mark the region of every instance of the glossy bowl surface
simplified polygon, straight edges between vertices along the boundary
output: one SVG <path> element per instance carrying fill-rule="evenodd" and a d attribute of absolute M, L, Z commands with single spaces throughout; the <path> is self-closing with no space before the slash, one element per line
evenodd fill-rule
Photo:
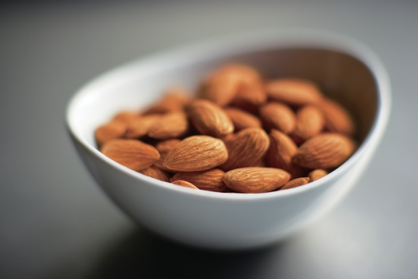
<path fill-rule="evenodd" d="M 355 40 L 342 35 L 309 30 L 277 31 L 258 30 L 257 32 L 236 34 L 165 52 L 137 60 L 104 74 L 79 90 L 69 102 L 66 117 L 69 133 L 78 153 L 92 175 L 103 190 L 117 206 L 134 219 L 151 230 L 170 239 L 189 245 L 214 249 L 244 249 L 257 247 L 273 243 L 305 226 L 325 213 L 343 197 L 365 169 L 383 135 L 389 116 L 391 100 L 389 78 L 383 65 L 373 51 Z M 119 111 L 130 109 L 138 110 L 159 99 L 166 87 L 180 85 L 194 91 L 199 81 L 211 70 L 227 62 L 241 62 L 257 67 L 266 78 L 291 76 L 309 79 L 317 83 L 326 95 L 344 104 L 351 112 L 358 123 L 359 131 L 358 139 L 361 144 L 353 156 L 337 169 L 322 179 L 301 187 L 282 191 L 258 194 L 220 193 L 188 189 L 153 179 L 119 165 L 99 152 L 96 147 L 93 135 L 95 128 L 107 121 Z"/>

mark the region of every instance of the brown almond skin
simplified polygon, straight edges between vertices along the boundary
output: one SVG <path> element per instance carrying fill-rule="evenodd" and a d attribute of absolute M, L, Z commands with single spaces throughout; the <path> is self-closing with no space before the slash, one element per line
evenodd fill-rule
<path fill-rule="evenodd" d="M 107 142 L 118 138 L 122 138 L 124 135 L 127 129 L 127 127 L 126 123 L 119 121 L 116 120 L 109 122 L 98 127 L 95 131 L 95 139 L 99 147 L 100 146 L 101 146 Z"/>
<path fill-rule="evenodd" d="M 123 139 L 117 139 L 105 143 L 101 149 L 102 153 L 111 159 L 133 170 L 138 171 L 148 168 L 156 162 L 160 157 L 159 151 L 152 146 L 144 143 L 137 140 Z"/>
<path fill-rule="evenodd" d="M 179 87 L 173 87 L 168 89 L 165 93 L 164 97 L 159 101 L 148 108 L 143 112 L 143 115 L 158 114 L 163 114 L 178 111 L 182 111 L 185 105 L 189 102 L 191 94 L 184 89 Z"/>
<path fill-rule="evenodd" d="M 235 98 L 230 104 L 231 107 L 237 108 L 241 110 L 245 111 L 251 114 L 256 115 L 258 114 L 259 106 L 255 105 L 254 105 L 243 100 L 238 98 Z"/>
<path fill-rule="evenodd" d="M 132 121 L 128 124 L 126 134 L 125 132 L 125 137 L 131 139 L 138 139 L 147 136 L 152 126 L 159 121 L 160 121 L 161 117 L 160 115 L 144 115 L 146 116 L 141 116 L 136 119 Z"/>
<path fill-rule="evenodd" d="M 165 140 L 158 142 L 155 146 L 157 150 L 158 150 L 160 154 L 166 154 L 173 149 L 174 146 L 181 142 L 181 140 L 177 139 L 168 139 L 170 140 Z"/>
<path fill-rule="evenodd" d="M 321 169 L 316 169 L 312 171 L 308 174 L 310 181 L 308 182 L 312 182 L 317 180 L 327 175 L 329 173 L 325 170 Z"/>
<path fill-rule="evenodd" d="M 261 80 L 248 81 L 248 80 L 243 79 L 240 86 L 239 85 L 238 91 L 234 99 L 232 100 L 237 100 L 241 101 L 257 106 L 264 104 L 267 100 L 267 95 L 265 91 L 265 89 L 261 81 Z"/>
<path fill-rule="evenodd" d="M 265 158 L 263 157 L 258 160 L 252 163 L 249 167 L 267 167 L 265 160 Z"/>
<path fill-rule="evenodd" d="M 175 180 L 177 181 L 172 181 L 171 183 L 176 185 L 181 186 L 188 188 L 195 189 L 200 189 L 191 183 L 187 181 L 181 180 Z"/>
<path fill-rule="evenodd" d="M 322 94 L 314 83 L 305 80 L 299 79 L 279 79 L 266 83 L 266 90 L 268 97 L 272 100 L 282 102 L 292 106 L 301 106 L 309 104 L 314 104 L 319 103 L 322 99 Z"/>
<path fill-rule="evenodd" d="M 226 192 L 226 186 L 222 179 L 225 173 L 219 169 L 212 169 L 207 171 L 197 172 L 179 172 L 174 175 L 171 180 L 173 181 L 178 180 L 182 180 L 190 182 L 198 188 L 202 190 L 212 191 L 219 192 Z"/>
<path fill-rule="evenodd" d="M 223 164 L 220 167 L 222 170 L 227 171 L 237 168 L 248 167 L 253 165 L 261 159 L 266 153 L 269 147 L 270 141 L 268 136 L 263 129 L 259 128 L 248 128 L 239 132 L 231 139 L 225 142 L 228 150 L 228 160 Z"/>
<path fill-rule="evenodd" d="M 292 157 L 298 152 L 298 148 L 291 138 L 285 134 L 277 130 L 273 129 L 269 133 L 270 141 L 270 146 L 268 151 L 266 157 L 267 166 L 271 167 L 278 168 L 285 170 L 290 173 L 293 177 L 297 177 L 301 175 L 302 171 L 300 167 L 296 165 L 292 162 Z"/>
<path fill-rule="evenodd" d="M 223 180 L 228 187 L 234 191 L 244 193 L 260 193 L 273 191 L 278 189 L 286 183 L 290 178 L 290 174 L 283 170 L 274 168 L 250 167 L 245 168 L 240 168 L 232 170 L 228 172 L 224 175 Z"/>
<path fill-rule="evenodd" d="M 151 166 L 151 167 L 144 169 L 139 172 L 145 175 L 162 181 L 169 182 L 170 179 L 168 174 L 163 170 L 155 166 Z"/>
<path fill-rule="evenodd" d="M 308 184 L 310 181 L 309 177 L 298 177 L 300 178 L 296 178 L 289 181 L 280 188 L 280 190 L 290 189 L 293 188 Z"/>
<path fill-rule="evenodd" d="M 341 134 L 335 133 L 323 133 L 309 139 L 299 147 L 298 152 L 293 157 L 292 162 L 300 166 L 311 169 L 326 169 L 338 167 L 351 156 L 355 149 L 355 144 L 351 139 Z"/>
<path fill-rule="evenodd" d="M 348 136 L 353 136 L 356 130 L 355 123 L 350 114 L 345 108 L 336 102 L 330 99 L 326 99 L 319 103 L 318 108 L 322 111 L 324 118 L 326 130 L 330 132 L 335 132 L 344 134 Z"/>
<path fill-rule="evenodd" d="M 160 159 L 156 162 L 155 163 L 156 166 L 161 169 L 166 171 L 170 171 L 170 170 L 164 167 L 163 164 L 164 161 L 166 156 L 171 149 L 176 145 L 182 141 L 178 139 L 168 139 L 170 140 L 166 140 L 158 142 L 155 146 L 158 151 L 159 151 L 160 155 Z"/>
<path fill-rule="evenodd" d="M 228 115 L 224 112 L 222 108 L 216 104 L 210 101 L 206 100 L 194 100 L 187 106 L 186 111 L 192 122 L 194 126 L 201 134 L 208 135 L 216 137 L 222 137 L 228 134 L 233 132 L 234 126 L 231 120 Z"/>
<path fill-rule="evenodd" d="M 155 121 L 153 125 L 149 128 L 148 136 L 155 139 L 163 140 L 176 138 L 184 136 L 188 132 L 189 128 L 187 117 L 185 113 L 181 111 L 175 112 L 168 113 L 162 116 L 159 121 Z"/>
<path fill-rule="evenodd" d="M 198 94 L 200 98 L 208 99 L 221 106 L 226 106 L 236 99 L 242 100 L 249 103 L 257 105 L 264 103 L 267 98 L 259 73 L 253 68 L 247 65 L 235 63 L 231 64 L 228 64 L 212 72 L 210 76 L 205 79 L 201 86 Z"/>
<path fill-rule="evenodd" d="M 287 134 L 292 133 L 296 126 L 296 118 L 295 114 L 290 107 L 282 103 L 270 102 L 260 107 L 259 111 L 259 115 L 265 129 L 267 130 L 276 129 L 282 132 Z"/>
<path fill-rule="evenodd" d="M 119 121 L 123 122 L 127 124 L 136 119 L 140 116 L 137 112 L 131 111 L 121 111 L 114 116 L 113 120 Z"/>
<path fill-rule="evenodd" d="M 208 170 L 216 167 L 224 163 L 228 158 L 228 152 L 226 147 L 222 140 L 207 136 L 198 135 L 200 136 L 192 136 L 185 139 L 173 147 L 173 149 L 167 154 L 163 164 L 164 167 L 172 171 L 191 172 Z"/>
<path fill-rule="evenodd" d="M 198 97 L 209 100 L 221 106 L 226 106 L 232 101 L 236 94 L 240 84 L 240 73 L 236 69 L 234 65 L 226 65 L 212 72 L 200 85 L 198 93 Z"/>
<path fill-rule="evenodd" d="M 261 77 L 256 69 L 246 64 L 232 63 L 227 65 L 224 67 L 230 70 L 235 72 L 240 78 L 240 83 L 253 84 L 261 81 Z"/>
<path fill-rule="evenodd" d="M 237 132 L 242 130 L 246 128 L 261 128 L 261 122 L 258 118 L 251 114 L 245 111 L 235 108 L 230 107 L 224 109 L 225 112 L 230 118 L 233 123 L 235 130 L 233 131 Z"/>
<path fill-rule="evenodd" d="M 307 105 L 299 109 L 296 114 L 296 126 L 294 132 L 293 130 L 293 135 L 298 138 L 302 142 L 318 134 L 323 130 L 325 122 L 323 115 L 320 109 L 315 106 L 311 105 Z"/>

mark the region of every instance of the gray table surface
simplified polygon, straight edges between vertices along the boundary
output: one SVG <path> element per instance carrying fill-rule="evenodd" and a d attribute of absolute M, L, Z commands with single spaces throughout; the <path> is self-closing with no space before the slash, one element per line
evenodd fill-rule
<path fill-rule="evenodd" d="M 267 2 L 255 1 L 191 1 L 121 2 L 114 4 L 98 1 L 86 4 L 63 2 L 57 4 L 0 6 L 0 157 L 0 278 L 279 278 L 418 278 L 418 226 L 416 214 L 418 210 L 418 192 L 416 176 L 418 164 L 418 109 L 417 76 L 418 54 L 418 2 L 408 1 L 304 1 Z M 102 72 L 135 58 L 175 46 L 230 32 L 259 28 L 284 28 L 305 27 L 339 32 L 359 39 L 376 51 L 388 68 L 393 88 L 393 103 L 391 119 L 385 136 L 367 171 L 344 201 L 323 219 L 287 240 L 267 249 L 237 253 L 216 253 L 187 248 L 156 237 L 133 223 L 106 198 L 95 184 L 79 160 L 64 128 L 64 114 L 67 102 L 80 86 Z"/>

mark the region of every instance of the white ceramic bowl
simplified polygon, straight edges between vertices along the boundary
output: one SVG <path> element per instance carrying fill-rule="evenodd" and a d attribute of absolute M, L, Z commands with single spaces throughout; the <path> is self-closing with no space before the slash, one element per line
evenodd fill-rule
<path fill-rule="evenodd" d="M 103 190 L 124 212 L 151 230 L 170 239 L 189 245 L 214 249 L 244 249 L 257 247 L 275 242 L 303 227 L 327 211 L 343 197 L 365 169 L 383 135 L 389 115 L 391 101 L 389 80 L 383 65 L 373 52 L 359 42 L 341 35 L 314 31 L 258 31 L 253 33 L 237 34 L 188 47 L 162 53 L 135 61 L 103 75 L 82 88 L 69 102 L 66 118 L 69 132 L 80 157 Z M 150 178 L 122 166 L 103 155 L 96 148 L 93 136 L 95 128 L 108 120 L 120 110 L 141 108 L 160 98 L 164 88 L 175 84 L 194 89 L 201 78 L 210 70 L 228 61 L 238 61 L 253 65 L 268 77 L 295 76 L 313 80 L 330 96 L 346 105 L 359 123 L 361 145 L 352 157 L 337 169 L 322 179 L 301 187 L 282 191 L 258 194 L 220 193 L 184 188 Z"/>

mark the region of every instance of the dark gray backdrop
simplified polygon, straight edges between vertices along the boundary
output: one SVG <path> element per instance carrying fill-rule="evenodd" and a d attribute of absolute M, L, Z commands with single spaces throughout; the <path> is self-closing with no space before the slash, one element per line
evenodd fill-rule
<path fill-rule="evenodd" d="M 418 1 L 291 1 L 283 2 L 251 1 L 193 1 L 121 2 L 52 2 L 39 5 L 29 2 L 11 3 L 0 6 L 0 179 L 0 278 L 173 278 L 178 276 L 200 278 L 416 278 L 418 274 L 418 226 L 416 219 L 418 193 L 416 175 L 418 165 L 417 130 Z M 135 58 L 160 50 L 228 32 L 265 28 L 305 27 L 335 31 L 357 38 L 375 50 L 388 68 L 393 87 L 393 110 L 387 133 L 368 170 L 348 197 L 328 216 L 306 230 L 271 248 L 252 252 L 226 254 L 212 253 L 178 246 L 153 236 L 131 222 L 103 195 L 82 166 L 69 140 L 64 127 L 64 112 L 68 100 L 81 85 L 104 71 Z"/>

